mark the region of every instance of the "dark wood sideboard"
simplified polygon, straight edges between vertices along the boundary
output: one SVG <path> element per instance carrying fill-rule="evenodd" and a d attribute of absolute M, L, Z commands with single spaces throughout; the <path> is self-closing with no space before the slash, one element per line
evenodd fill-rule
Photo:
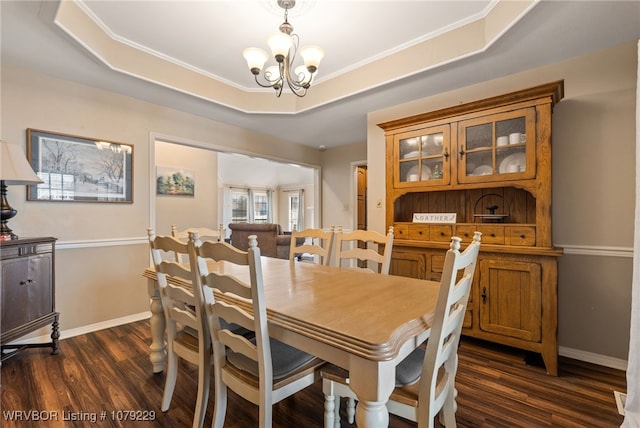
<path fill-rule="evenodd" d="M 0 285 L 0 346 L 2 350 L 2 361 L 15 353 L 10 350 L 32 347 L 52 347 L 52 354 L 59 354 L 59 313 L 55 311 L 55 244 L 56 238 L 48 237 L 19 239 L 0 242 L 0 262 L 1 266 Z M 50 343 L 10 344 L 21 337 L 50 324 L 52 328 Z"/>

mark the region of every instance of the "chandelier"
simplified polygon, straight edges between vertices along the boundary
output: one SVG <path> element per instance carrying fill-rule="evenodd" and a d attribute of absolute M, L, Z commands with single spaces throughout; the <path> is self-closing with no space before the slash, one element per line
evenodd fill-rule
<path fill-rule="evenodd" d="M 284 9 L 284 21 L 279 27 L 280 32 L 272 34 L 268 39 L 268 44 L 277 63 L 264 69 L 261 82 L 260 75 L 268 56 L 264 50 L 253 47 L 243 49 L 243 55 L 251 72 L 255 77 L 256 82 L 260 87 L 273 88 L 276 92 L 276 96 L 280 97 L 285 83 L 296 96 L 304 97 L 317 71 L 320 62 L 324 56 L 323 50 L 316 46 L 307 46 L 300 49 L 304 65 L 294 65 L 299 44 L 299 36 L 293 33 L 293 27 L 288 21 L 288 10 L 295 6 L 296 0 L 277 0 L 277 5 Z"/>

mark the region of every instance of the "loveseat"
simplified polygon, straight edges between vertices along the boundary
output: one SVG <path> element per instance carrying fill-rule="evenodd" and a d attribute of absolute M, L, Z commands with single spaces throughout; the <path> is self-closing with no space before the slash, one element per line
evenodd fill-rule
<path fill-rule="evenodd" d="M 240 250 L 247 251 L 248 247 L 248 237 L 251 235 L 256 235 L 259 248 L 263 256 L 286 259 L 289 258 L 290 243 L 291 235 L 283 232 L 279 224 L 267 223 L 250 223 L 242 222 L 240 223 L 230 223 L 229 228 L 231 231 L 231 244 Z"/>

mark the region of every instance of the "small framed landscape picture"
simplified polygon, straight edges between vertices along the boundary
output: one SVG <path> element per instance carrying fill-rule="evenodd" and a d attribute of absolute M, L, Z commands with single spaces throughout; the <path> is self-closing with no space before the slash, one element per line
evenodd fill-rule
<path fill-rule="evenodd" d="M 27 199 L 34 201 L 69 202 L 100 202 L 133 203 L 133 145 L 91 138 L 31 129 L 27 129 L 27 157 L 32 167 L 43 183 L 35 185 L 28 185 L 27 190 Z"/>
<path fill-rule="evenodd" d="M 158 195 L 181 196 L 193 197 L 195 193 L 195 181 L 194 172 L 191 170 L 175 167 L 157 166 L 157 171 L 156 192 Z"/>

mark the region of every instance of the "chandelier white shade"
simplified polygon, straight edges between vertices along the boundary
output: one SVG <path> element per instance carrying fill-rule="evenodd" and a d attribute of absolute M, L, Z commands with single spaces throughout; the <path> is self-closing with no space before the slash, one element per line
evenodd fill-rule
<path fill-rule="evenodd" d="M 324 56 L 323 50 L 316 46 L 307 46 L 300 49 L 303 64 L 298 65 L 294 64 L 298 50 L 299 42 L 298 36 L 293 33 L 293 27 L 288 21 L 288 10 L 295 6 L 295 0 L 277 0 L 278 5 L 285 10 L 284 21 L 279 28 L 280 32 L 270 35 L 266 41 L 277 64 L 263 68 L 269 57 L 267 53 L 262 49 L 251 47 L 243 50 L 243 55 L 251 72 L 255 77 L 256 83 L 262 87 L 272 87 L 276 92 L 276 96 L 280 96 L 285 85 L 296 95 L 300 97 L 305 96 L 318 69 L 320 63 Z"/>

